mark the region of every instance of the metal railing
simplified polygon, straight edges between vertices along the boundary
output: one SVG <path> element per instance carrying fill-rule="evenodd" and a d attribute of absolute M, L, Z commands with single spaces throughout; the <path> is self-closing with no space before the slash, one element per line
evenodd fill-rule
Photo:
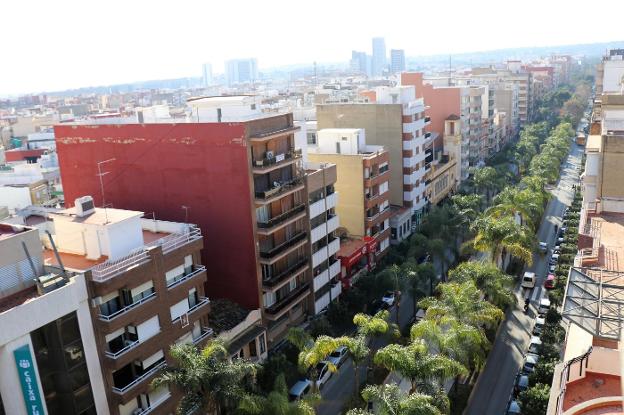
<path fill-rule="evenodd" d="M 168 394 L 164 395 L 154 402 L 150 402 L 150 406 L 147 408 L 138 411 L 132 412 L 133 415 L 145 415 L 151 413 L 161 404 L 167 400 L 171 397 L 171 393 L 166 393 Z"/>
<path fill-rule="evenodd" d="M 214 335 L 215 334 L 213 328 L 203 327 L 203 333 L 198 337 L 194 339 L 193 340 L 193 344 L 197 344 L 199 343 L 208 337 L 210 337 Z"/>
<path fill-rule="evenodd" d="M 153 292 L 152 293 L 136 302 L 131 303 L 133 304 L 128 305 L 121 309 L 109 315 L 99 314 L 99 319 L 106 321 L 110 321 L 131 310 L 139 306 L 140 305 L 145 303 L 154 298 L 155 298 L 156 294 L 157 293 Z"/>
<path fill-rule="evenodd" d="M 206 267 L 202 265 L 194 265 L 193 267 L 193 271 L 187 274 L 185 274 L 180 278 L 172 282 L 167 284 L 167 288 L 170 289 L 180 284 L 185 281 L 186 281 L 200 273 L 206 270 Z"/>
<path fill-rule="evenodd" d="M 199 297 L 199 302 L 192 307 L 191 307 L 187 310 L 186 314 L 191 314 L 198 309 L 204 305 L 210 302 L 209 298 L 205 297 Z M 180 320 L 182 316 L 178 316 L 177 318 L 172 321 L 172 323 L 174 323 Z"/>
<path fill-rule="evenodd" d="M 280 223 L 305 211 L 305 204 L 299 204 L 291 209 L 270 219 L 266 222 L 258 222 L 258 227 L 262 229 L 267 229 L 272 227 Z"/>
<path fill-rule="evenodd" d="M 161 369 L 165 367 L 166 363 L 165 361 L 162 361 L 149 370 L 145 372 L 123 388 L 112 387 L 112 391 L 118 394 L 123 394 L 137 385 L 157 372 Z"/>
<path fill-rule="evenodd" d="M 260 251 L 260 256 L 266 259 L 271 258 L 285 251 L 291 247 L 302 241 L 306 238 L 307 234 L 304 230 L 299 232 L 286 241 L 266 251 Z"/>
<path fill-rule="evenodd" d="M 309 283 L 306 283 L 301 286 L 291 291 L 287 294 L 285 298 L 274 304 L 266 308 L 266 312 L 271 314 L 275 314 L 281 311 L 295 299 L 309 289 Z"/>
<path fill-rule="evenodd" d="M 300 158 L 302 157 L 302 153 L 301 149 L 291 149 L 284 153 L 278 154 L 270 158 L 266 157 L 254 161 L 253 166 L 255 168 L 262 168 L 267 167 L 278 164 L 290 160 Z"/>
<path fill-rule="evenodd" d="M 140 265 L 149 262 L 150 258 L 148 254 L 147 249 L 158 246 L 162 247 L 163 255 L 186 244 L 201 238 L 201 231 L 196 225 L 191 225 L 187 232 L 181 234 L 173 233 L 153 242 L 146 244 L 138 250 L 116 260 L 110 260 L 97 265 L 91 268 L 92 279 L 97 282 L 103 282 L 123 272 L 127 271 L 131 267 Z"/>
<path fill-rule="evenodd" d="M 127 345 L 123 348 L 118 351 L 113 353 L 114 352 L 106 351 L 105 354 L 106 356 L 112 358 L 112 359 L 116 359 L 130 350 L 134 348 L 139 344 L 139 340 L 137 340 Z"/>
<path fill-rule="evenodd" d="M 284 270 L 275 275 L 265 279 L 263 279 L 263 284 L 269 287 L 271 287 L 275 285 L 281 281 L 286 277 L 292 274 L 296 270 L 301 268 L 308 264 L 308 258 L 304 257 L 299 259 L 296 263 Z"/>
<path fill-rule="evenodd" d="M 279 184 L 269 189 L 255 192 L 255 198 L 258 199 L 265 200 L 278 195 L 293 188 L 303 184 L 303 176 L 296 176 Z"/>
<path fill-rule="evenodd" d="M 588 362 L 594 346 L 590 346 L 590 347 L 586 353 L 582 355 L 572 359 L 566 362 L 561 372 L 559 381 L 560 389 L 557 399 L 556 410 L 555 414 L 559 415 L 563 414 L 563 410 L 564 398 L 567 387 L 567 381 L 569 380 L 570 368 L 573 364 L 580 362 L 581 363 L 579 369 L 580 371 L 579 376 L 583 375 L 582 374 L 583 366 L 583 360 L 585 360 L 585 368 L 587 368 Z"/>

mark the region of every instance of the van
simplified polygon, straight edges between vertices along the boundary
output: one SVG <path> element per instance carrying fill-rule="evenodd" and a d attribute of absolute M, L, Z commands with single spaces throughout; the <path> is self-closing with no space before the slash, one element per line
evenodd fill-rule
<path fill-rule="evenodd" d="M 534 288 L 535 284 L 535 273 L 531 272 L 525 272 L 523 276 L 521 286 L 524 288 Z"/>

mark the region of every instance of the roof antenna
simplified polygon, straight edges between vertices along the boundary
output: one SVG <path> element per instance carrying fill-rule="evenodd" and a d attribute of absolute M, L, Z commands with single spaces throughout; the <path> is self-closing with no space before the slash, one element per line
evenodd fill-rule
<path fill-rule="evenodd" d="M 111 172 L 105 171 L 107 172 L 102 172 L 102 165 L 106 163 L 115 161 L 116 159 L 117 158 L 112 158 L 106 160 L 97 162 L 98 173 L 97 176 L 99 177 L 102 205 L 103 209 L 104 207 L 105 217 L 105 223 L 108 223 L 108 219 L 106 206 L 104 189 L 103 176 L 110 173 Z"/>

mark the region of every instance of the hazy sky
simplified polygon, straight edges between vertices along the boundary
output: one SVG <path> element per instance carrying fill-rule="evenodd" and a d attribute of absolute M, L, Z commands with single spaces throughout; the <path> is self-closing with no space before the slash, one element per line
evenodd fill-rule
<path fill-rule="evenodd" d="M 349 60 L 352 49 L 371 51 L 371 36 L 383 36 L 386 40 L 386 48 L 404 48 L 408 56 L 496 49 L 509 47 L 538 46 L 624 40 L 624 28 L 616 23 L 600 24 L 596 16 L 588 17 L 592 2 L 576 0 L 435 0 L 431 1 L 409 0 L 335 0 L 291 1 L 193 0 L 122 0 L 93 1 L 89 0 L 5 0 L 0 7 L 1 15 L 2 58 L 0 62 L 0 96 L 11 94 L 188 76 L 200 76 L 202 62 L 211 62 L 215 73 L 223 72 L 223 60 L 240 57 L 257 57 L 260 69 L 278 65 Z M 620 19 L 624 12 L 624 0 L 601 0 L 592 3 L 601 10 L 598 14 Z"/>

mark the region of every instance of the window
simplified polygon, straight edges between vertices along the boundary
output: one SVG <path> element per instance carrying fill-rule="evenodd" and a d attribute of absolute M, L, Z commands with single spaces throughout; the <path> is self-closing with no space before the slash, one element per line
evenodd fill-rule
<path fill-rule="evenodd" d="M 260 353 L 263 354 L 266 352 L 265 334 L 263 333 L 259 336 L 258 340 L 260 345 Z"/>
<path fill-rule="evenodd" d="M 248 343 L 250 357 L 255 357 L 257 356 L 256 339 L 253 339 L 253 340 Z"/>
<path fill-rule="evenodd" d="M 340 143 L 338 142 L 336 142 L 336 154 L 341 154 L 340 147 Z"/>
<path fill-rule="evenodd" d="M 316 133 L 314 132 L 308 132 L 307 135 L 307 144 L 311 145 L 315 145 L 317 144 L 317 140 Z"/>

